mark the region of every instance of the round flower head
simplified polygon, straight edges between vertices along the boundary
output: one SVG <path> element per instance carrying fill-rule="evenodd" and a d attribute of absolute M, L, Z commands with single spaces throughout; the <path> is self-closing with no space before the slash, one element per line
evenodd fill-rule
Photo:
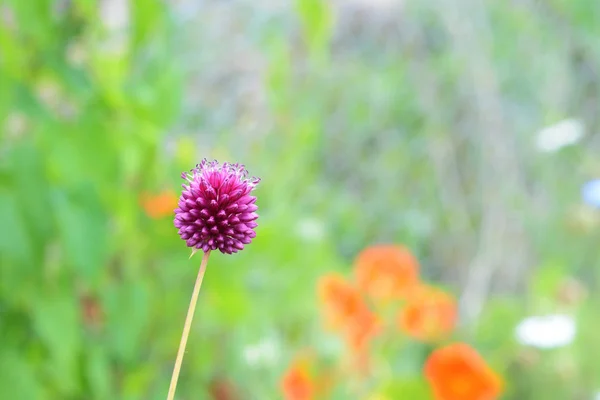
<path fill-rule="evenodd" d="M 200 249 L 205 252 L 217 249 L 223 253 L 230 254 L 243 249 L 245 244 L 249 244 L 256 235 L 254 228 L 258 225 L 255 221 L 258 217 L 255 197 L 250 194 L 259 182 L 258 178 L 249 178 L 243 165 L 224 163 L 220 165 L 216 160 L 210 162 L 205 159 L 188 173 L 184 172 L 181 177 L 189 183 L 182 185 L 184 189 L 178 203 L 178 207 L 175 211 L 174 225 L 178 228 L 180 237 L 185 240 L 188 247 Z"/>

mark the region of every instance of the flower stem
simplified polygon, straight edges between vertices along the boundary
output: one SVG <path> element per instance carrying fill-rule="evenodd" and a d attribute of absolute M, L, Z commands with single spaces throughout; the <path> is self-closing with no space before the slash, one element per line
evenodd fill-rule
<path fill-rule="evenodd" d="M 173 400 L 175 395 L 178 379 L 187 342 L 196 305 L 203 279 L 206 269 L 210 250 L 204 253 L 193 291 L 188 310 L 180 343 L 174 367 L 169 390 L 167 400 Z"/>

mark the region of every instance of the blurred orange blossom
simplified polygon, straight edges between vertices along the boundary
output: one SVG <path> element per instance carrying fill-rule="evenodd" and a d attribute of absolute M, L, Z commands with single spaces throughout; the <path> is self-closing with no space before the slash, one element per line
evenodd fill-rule
<path fill-rule="evenodd" d="M 406 247 L 395 245 L 375 245 L 367 248 L 358 255 L 355 262 L 355 275 L 359 289 L 364 292 L 374 299 L 385 300 L 401 299 L 406 297 L 418 282 L 419 266 L 418 262 L 411 252 Z"/>
<path fill-rule="evenodd" d="M 398 321 L 401 330 L 411 337 L 424 342 L 439 340 L 450 334 L 456 325 L 457 317 L 457 305 L 454 297 L 440 289 L 432 287 L 428 285 L 420 285 L 414 292 L 408 300 L 404 308 L 400 311 Z"/>
<path fill-rule="evenodd" d="M 502 388 L 502 383 L 499 377 L 486 363 L 476 350 L 464 343 L 456 343 L 437 349 L 431 353 L 425 364 L 425 375 L 431 386 L 436 400 L 494 400 L 500 395 Z"/>
<path fill-rule="evenodd" d="M 350 324 L 348 324 L 346 331 L 346 339 L 349 346 L 354 351 L 359 352 L 366 349 L 371 338 L 379 333 L 381 325 L 378 317 L 368 309 L 364 309 L 359 313 L 355 315 Z"/>
<path fill-rule="evenodd" d="M 318 284 L 318 292 L 326 319 L 329 326 L 335 329 L 342 329 L 353 323 L 356 317 L 369 311 L 358 290 L 342 276 L 334 273 L 330 273 L 321 277 Z"/>
<path fill-rule="evenodd" d="M 325 317 L 330 328 L 340 331 L 352 355 L 352 364 L 365 374 L 369 367 L 369 344 L 372 338 L 379 333 L 381 325 L 379 319 L 369 308 L 357 288 L 347 281 L 340 274 L 326 274 L 319 282 L 319 292 Z"/>
<path fill-rule="evenodd" d="M 315 389 L 313 381 L 308 371 L 308 366 L 304 363 L 296 360 L 284 375 L 281 382 L 282 390 L 285 400 L 309 400 L 314 398 Z"/>
<path fill-rule="evenodd" d="M 178 203 L 178 196 L 172 191 L 166 190 L 158 194 L 143 193 L 140 201 L 147 215 L 154 219 L 158 219 L 167 216 L 174 215 L 174 211 L 177 207 Z"/>

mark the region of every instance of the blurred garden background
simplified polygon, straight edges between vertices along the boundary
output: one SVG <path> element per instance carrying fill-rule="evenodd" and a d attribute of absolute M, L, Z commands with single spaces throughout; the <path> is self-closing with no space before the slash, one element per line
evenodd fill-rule
<path fill-rule="evenodd" d="M 0 0 L 0 399 L 22 400 L 165 399 L 200 256 L 191 255 L 172 223 L 184 172 L 204 158 L 243 163 L 261 182 L 255 192 L 259 209 L 257 236 L 239 255 L 211 254 L 185 356 L 177 399 L 288 399 L 594 400 L 600 390 L 600 257 L 600 134 L 600 2 L 592 0 L 295 0 Z"/>

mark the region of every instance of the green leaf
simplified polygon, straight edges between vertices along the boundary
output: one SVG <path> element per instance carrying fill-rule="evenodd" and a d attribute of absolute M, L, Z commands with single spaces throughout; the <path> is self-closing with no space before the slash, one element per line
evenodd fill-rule
<path fill-rule="evenodd" d="M 111 388 L 112 388 L 111 376 L 112 374 L 109 356 L 105 349 L 97 344 L 90 343 L 86 347 L 85 353 L 86 361 L 85 372 L 86 378 L 90 387 L 90 393 L 93 393 L 95 399 L 106 400 L 114 398 Z"/>
<path fill-rule="evenodd" d="M 496 349 L 509 349 L 513 344 L 513 331 L 518 322 L 523 316 L 523 309 L 522 302 L 516 299 L 510 298 L 497 298 L 487 304 L 478 321 L 476 334 L 477 342 L 486 347 Z"/>
<path fill-rule="evenodd" d="M 566 276 L 564 267 L 560 264 L 554 263 L 548 263 L 543 265 L 542 265 L 536 270 L 535 275 L 532 281 L 532 290 L 534 298 L 540 298 L 547 299 L 555 297 L 557 289 Z"/>
<path fill-rule="evenodd" d="M 412 399 L 427 400 L 433 398 L 429 385 L 423 378 L 416 378 L 414 379 L 399 379 L 387 385 L 384 393 L 389 396 L 389 399 Z"/>
<path fill-rule="evenodd" d="M 144 364 L 139 366 L 127 374 L 124 378 L 122 394 L 122 398 L 125 400 L 130 400 L 146 398 L 142 395 L 157 376 L 157 369 L 155 365 Z"/>
<path fill-rule="evenodd" d="M 129 63 L 129 59 L 121 54 L 114 54 L 98 52 L 91 57 L 91 70 L 96 81 L 95 84 L 97 90 L 101 92 L 104 98 L 110 105 L 116 109 L 125 109 L 127 106 L 126 94 L 123 86 L 126 79 L 130 67 Z"/>
<path fill-rule="evenodd" d="M 107 237 L 108 233 L 106 217 L 94 188 L 90 184 L 85 184 L 69 196 L 63 191 L 55 190 L 52 194 L 53 204 L 56 210 L 58 227 L 62 246 L 68 260 L 78 275 L 90 282 L 95 282 L 99 277 L 105 264 L 107 256 Z"/>
<path fill-rule="evenodd" d="M 21 215 L 19 202 L 14 193 L 4 188 L 0 188 L 0 217 L 3 227 L 0 231 L 0 260 L 9 263 L 20 263 L 29 265 L 32 262 L 33 246 L 27 231 L 25 222 Z"/>
<path fill-rule="evenodd" d="M 0 188 L 0 220 L 3 224 L 3 229 L 0 229 L 0 298 L 6 299 L 9 303 L 21 306 L 29 303 L 37 291 L 41 273 L 41 262 L 35 258 L 43 253 L 41 248 L 35 248 L 31 236 L 26 228 L 26 221 L 21 215 L 18 199 L 13 191 L 9 192 L 6 188 Z"/>
<path fill-rule="evenodd" d="M 23 80 L 28 72 L 26 67 L 30 50 L 28 47 L 19 45 L 19 42 L 13 33 L 9 31 L 8 27 L 4 23 L 0 25 L 0 52 L 3 56 L 2 61 L 3 72 L 6 72 L 7 76 L 19 80 Z M 7 78 L 3 76 L 3 84 L 7 84 Z"/>
<path fill-rule="evenodd" d="M 247 293 L 241 285 L 239 280 L 226 279 L 219 282 L 219 275 L 212 274 L 210 287 L 206 287 L 203 299 L 204 303 L 200 307 L 205 310 L 205 315 L 215 314 L 212 319 L 221 321 L 235 326 L 237 321 L 247 320 L 250 311 L 251 303 Z"/>
<path fill-rule="evenodd" d="M 34 146 L 28 143 L 24 143 L 15 147 L 11 155 L 11 162 L 13 173 L 16 178 L 13 183 L 15 187 L 15 194 L 19 199 L 19 204 L 31 233 L 31 238 L 39 248 L 44 245 L 44 242 L 51 237 L 53 230 L 52 218 L 53 214 L 48 195 L 48 186 L 43 165 L 41 161 L 41 155 Z"/>
<path fill-rule="evenodd" d="M 277 38 L 273 38 L 268 41 L 266 50 L 270 57 L 268 68 L 266 75 L 266 85 L 269 95 L 269 100 L 273 108 L 279 111 L 285 110 L 288 107 L 291 100 L 290 84 L 291 76 L 291 59 L 288 44 L 281 39 Z"/>
<path fill-rule="evenodd" d="M 296 0 L 296 6 L 304 27 L 305 33 L 309 48 L 314 55 L 320 57 L 326 56 L 326 52 L 328 47 L 332 32 L 333 24 L 333 13 L 328 2 L 321 0 Z"/>
<path fill-rule="evenodd" d="M 24 2 L 23 1 L 13 0 L 11 5 L 18 24 L 20 33 L 30 41 L 30 46 L 37 47 L 41 49 L 52 48 L 58 37 L 55 29 L 57 25 L 53 23 L 50 5 L 44 1 L 36 0 Z"/>
<path fill-rule="evenodd" d="M 4 347 L 0 349 L 0 388 L 3 399 L 13 399 L 34 400 L 47 398 L 43 393 L 43 389 L 40 382 L 35 378 L 35 372 L 32 368 L 32 365 L 28 364 L 22 353 L 18 353 L 12 348 Z"/>
<path fill-rule="evenodd" d="M 105 293 L 105 300 L 107 315 L 107 332 L 111 349 L 114 355 L 123 362 L 128 363 L 134 361 L 136 356 L 139 355 L 139 350 L 144 344 L 145 333 L 150 316 L 150 295 L 148 287 L 141 282 L 136 282 L 128 281 L 127 284 L 123 284 L 119 286 L 111 286 Z"/>
<path fill-rule="evenodd" d="M 46 366 L 46 373 L 61 392 L 66 395 L 75 393 L 79 385 L 77 360 L 81 346 L 79 310 L 78 303 L 64 286 L 57 294 L 39 296 L 32 310 L 33 323 L 36 331 L 49 354 L 49 360 Z"/>
<path fill-rule="evenodd" d="M 164 10 L 164 5 L 160 2 L 152 0 L 139 0 L 131 3 L 132 8 L 133 42 L 135 46 L 139 46 L 143 44 L 153 36 L 153 34 L 164 31 L 165 25 L 163 16 Z"/>

